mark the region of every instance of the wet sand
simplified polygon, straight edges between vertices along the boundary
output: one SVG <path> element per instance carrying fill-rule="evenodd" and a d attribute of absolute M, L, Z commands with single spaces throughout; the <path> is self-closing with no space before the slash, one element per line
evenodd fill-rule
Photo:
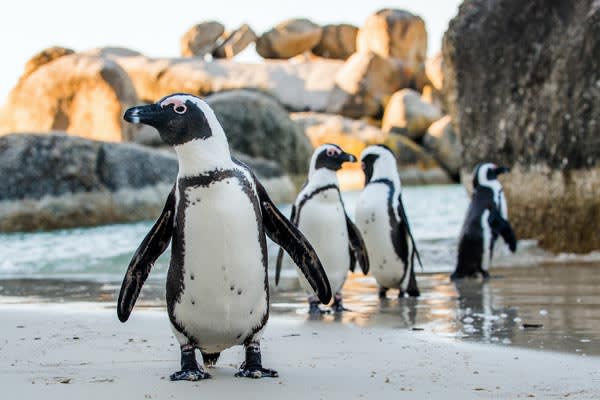
<path fill-rule="evenodd" d="M 241 346 L 225 351 L 212 373 L 213 379 L 200 382 L 169 382 L 168 375 L 178 368 L 179 358 L 178 346 L 171 333 L 166 315 L 162 310 L 136 309 L 127 324 L 118 323 L 114 309 L 102 309 L 98 303 L 72 303 L 68 304 L 17 304 L 0 306 L 3 336 L 0 346 L 0 384 L 3 389 L 3 398 L 18 399 L 122 399 L 195 399 L 217 396 L 221 398 L 302 399 L 372 399 L 402 398 L 411 399 L 444 398 L 479 399 L 558 398 L 591 399 L 600 396 L 599 358 L 506 347 L 472 344 L 441 337 L 430 332 L 374 326 L 360 327 L 353 324 L 338 324 L 307 320 L 303 317 L 274 315 L 269 322 L 262 345 L 264 365 L 279 371 L 280 378 L 267 378 L 257 381 L 232 377 L 243 356 Z"/>

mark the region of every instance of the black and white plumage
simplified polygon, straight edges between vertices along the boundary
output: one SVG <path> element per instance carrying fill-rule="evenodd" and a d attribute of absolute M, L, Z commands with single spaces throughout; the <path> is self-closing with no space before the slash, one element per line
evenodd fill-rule
<path fill-rule="evenodd" d="M 387 147 L 383 145 L 374 145 L 366 148 L 361 155 L 362 168 L 365 174 L 365 187 L 359 197 L 356 208 L 356 223 L 365 241 L 370 259 L 371 273 L 375 278 L 380 288 L 379 296 L 385 298 L 387 290 L 391 288 L 398 288 L 400 298 L 405 294 L 416 297 L 420 295 L 416 280 L 414 268 L 415 258 L 420 262 L 420 257 L 410 227 L 402 199 L 400 178 L 398 173 L 395 154 Z"/>
<path fill-rule="evenodd" d="M 166 288 L 167 308 L 173 331 L 181 346 L 181 370 L 171 375 L 171 380 L 196 380 L 211 377 L 196 361 L 195 349 L 201 350 L 205 364 L 214 364 L 222 350 L 235 345 L 245 345 L 247 358 L 236 375 L 246 377 L 278 376 L 276 372 L 262 367 L 259 340 L 269 314 L 269 292 L 267 276 L 267 250 L 265 234 L 288 251 L 322 301 L 328 303 L 331 298 L 331 289 L 318 257 L 309 242 L 277 209 L 256 177 L 245 165 L 231 157 L 226 135 L 210 107 L 198 97 L 175 93 L 154 104 L 130 108 L 123 117 L 129 122 L 147 124 L 156 128 L 165 142 L 173 146 L 178 156 L 179 168 L 177 179 L 160 216 L 135 253 L 124 278 L 119 297 L 117 310 L 120 321 L 127 320 L 153 264 L 171 242 L 172 248 Z"/>
<path fill-rule="evenodd" d="M 339 188 L 336 173 L 345 162 L 356 162 L 356 157 L 343 151 L 340 147 L 334 144 L 325 144 L 318 147 L 314 152 L 310 162 L 309 172 L 307 181 L 298 195 L 292 209 L 291 220 L 307 238 L 314 247 L 322 263 L 329 280 L 334 298 L 332 309 L 337 312 L 344 311 L 341 290 L 345 282 L 349 268 L 353 272 L 357 261 L 364 274 L 368 274 L 369 266 L 368 255 L 361 234 L 349 217 L 346 212 Z M 309 295 L 309 313 L 321 313 L 317 299 Z M 276 267 L 276 281 L 278 284 L 281 269 L 284 259 L 282 250 L 280 250 Z M 299 275 L 301 284 L 307 292 L 311 292 L 310 286 L 303 276 Z"/>
<path fill-rule="evenodd" d="M 471 200 L 459 238 L 457 265 L 451 279 L 457 279 L 476 276 L 480 274 L 486 279 L 489 275 L 489 269 L 492 260 L 494 247 L 498 236 L 502 236 L 512 252 L 516 251 L 517 241 L 513 230 L 508 220 L 508 213 L 506 201 L 501 184 L 497 178 L 500 174 L 508 172 L 507 167 L 499 167 L 491 163 L 483 163 L 476 167 L 473 176 L 473 192 Z"/>

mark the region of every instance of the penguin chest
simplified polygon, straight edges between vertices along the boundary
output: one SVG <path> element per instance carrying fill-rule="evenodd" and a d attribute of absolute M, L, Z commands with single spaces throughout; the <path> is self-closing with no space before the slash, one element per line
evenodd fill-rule
<path fill-rule="evenodd" d="M 347 228 L 344 209 L 337 192 L 328 190 L 312 198 L 303 205 L 299 213 L 298 228 L 307 238 L 317 253 L 330 282 L 331 288 L 334 293 L 341 290 L 347 276 L 350 260 Z M 300 272 L 300 281 L 307 291 L 311 292 L 310 286 L 302 274 Z"/>
<path fill-rule="evenodd" d="M 363 236 L 368 253 L 371 267 L 370 271 L 380 285 L 390 288 L 399 287 L 404 273 L 405 265 L 395 250 L 392 240 L 392 226 L 396 223 L 393 209 L 388 197 L 389 189 L 386 185 L 368 185 L 361 194 L 357 203 L 355 223 Z"/>
<path fill-rule="evenodd" d="M 180 189 L 176 230 L 183 248 L 182 265 L 172 265 L 172 268 L 180 268 L 182 275 L 182 287 L 173 308 L 173 314 L 200 348 L 206 351 L 219 351 L 236 344 L 240 344 L 264 323 L 268 305 L 264 252 L 264 236 L 259 225 L 258 204 L 252 192 L 242 186 L 243 182 L 234 177 L 202 186 L 190 186 Z"/>

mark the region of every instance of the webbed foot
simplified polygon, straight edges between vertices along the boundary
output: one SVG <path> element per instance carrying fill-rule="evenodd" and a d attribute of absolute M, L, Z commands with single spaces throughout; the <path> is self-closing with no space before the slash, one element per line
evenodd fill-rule
<path fill-rule="evenodd" d="M 211 378 L 211 375 L 203 369 L 197 368 L 198 369 L 182 370 L 174 373 L 170 375 L 170 381 L 197 381 Z"/>

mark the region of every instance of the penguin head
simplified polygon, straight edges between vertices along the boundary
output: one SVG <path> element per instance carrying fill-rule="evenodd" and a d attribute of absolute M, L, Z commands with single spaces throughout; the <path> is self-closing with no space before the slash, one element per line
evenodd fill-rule
<path fill-rule="evenodd" d="M 349 153 L 344 152 L 338 145 L 332 144 L 323 144 L 314 151 L 311 161 L 309 175 L 323 169 L 333 171 L 340 170 L 344 162 L 356 162 L 357 160 L 355 156 Z"/>
<path fill-rule="evenodd" d="M 497 178 L 501 174 L 509 172 L 509 168 L 502 166 L 498 166 L 492 163 L 481 163 L 476 166 L 473 175 L 473 187 L 474 189 L 480 186 L 491 187 L 500 184 Z"/>
<path fill-rule="evenodd" d="M 399 181 L 396 156 L 390 148 L 384 145 L 373 145 L 367 147 L 361 154 L 361 166 L 365 176 L 365 184 L 369 184 L 372 180 L 381 178 L 390 179 L 394 181 L 397 179 Z"/>
<path fill-rule="evenodd" d="M 166 96 L 154 104 L 138 106 L 130 108 L 124 113 L 124 119 L 128 122 L 136 124 L 145 124 L 156 128 L 164 142 L 173 146 L 181 145 L 194 140 L 205 140 L 219 135 L 222 129 L 213 111 L 208 104 L 198 97 L 187 94 L 176 93 Z"/>

